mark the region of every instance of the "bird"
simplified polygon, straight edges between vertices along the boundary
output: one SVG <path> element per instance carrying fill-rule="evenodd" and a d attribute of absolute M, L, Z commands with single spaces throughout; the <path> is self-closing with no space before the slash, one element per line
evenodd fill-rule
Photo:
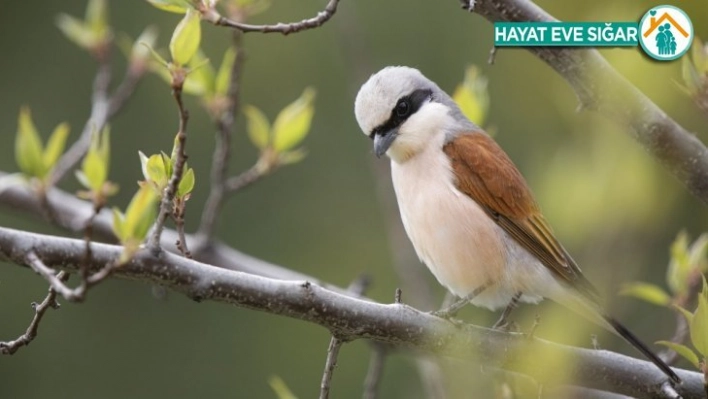
<path fill-rule="evenodd" d="M 461 299 L 456 305 L 456 310 L 468 303 L 493 310 L 505 309 L 502 318 L 519 302 L 536 303 L 545 298 L 565 306 L 623 338 L 652 362 L 673 382 L 678 384 L 682 381 L 675 372 L 638 338 L 603 309 L 599 293 L 555 236 L 523 176 L 503 149 L 481 128 L 465 117 L 452 98 L 417 69 L 404 66 L 388 66 L 372 75 L 362 86 L 356 95 L 354 111 L 359 128 L 373 141 L 374 154 L 379 158 L 385 154 L 391 161 L 391 176 L 404 228 L 419 258 L 446 289 Z"/>

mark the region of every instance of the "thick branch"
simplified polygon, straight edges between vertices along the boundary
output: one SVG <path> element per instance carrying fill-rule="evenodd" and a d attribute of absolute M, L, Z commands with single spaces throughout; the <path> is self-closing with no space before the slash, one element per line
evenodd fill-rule
<path fill-rule="evenodd" d="M 150 251 L 140 251 L 130 262 L 115 270 L 115 276 L 161 285 L 182 293 L 197 301 L 211 300 L 315 323 L 328 329 L 344 340 L 363 338 L 466 360 L 475 360 L 489 367 L 497 367 L 529 375 L 547 386 L 569 382 L 557 380 L 560 374 L 568 376 L 574 384 L 590 388 L 605 390 L 641 398 L 662 397 L 661 387 L 666 377 L 652 363 L 601 350 L 579 349 L 469 325 L 457 325 L 401 304 L 384 305 L 334 292 L 306 281 L 282 281 L 221 269 L 165 252 L 156 255 Z M 24 265 L 27 252 L 34 251 L 47 266 L 70 271 L 78 271 L 84 254 L 84 243 L 80 240 L 55 237 L 0 228 L 0 259 Z M 701 397 L 703 393 L 703 379 L 701 374 L 684 370 L 676 370 L 685 383 L 676 389 L 685 397 Z M 119 256 L 122 249 L 114 245 L 94 244 L 91 269 L 96 270 Z M 571 358 L 573 362 L 564 363 L 564 373 L 544 373 L 548 366 L 546 359 Z M 543 356 L 529 356 L 528 350 L 539 351 Z"/>
<path fill-rule="evenodd" d="M 542 47 L 529 47 L 528 50 L 548 64 L 572 86 L 580 101 L 581 107 L 594 110 L 625 127 L 638 142 L 686 186 L 688 190 L 705 203 L 708 203 L 708 151 L 701 141 L 682 127 L 610 66 L 604 58 L 595 50 Z M 548 22 L 557 20 L 532 2 L 527 0 L 478 0 L 471 10 L 492 22 L 500 21 L 517 22 L 537 21 Z"/>

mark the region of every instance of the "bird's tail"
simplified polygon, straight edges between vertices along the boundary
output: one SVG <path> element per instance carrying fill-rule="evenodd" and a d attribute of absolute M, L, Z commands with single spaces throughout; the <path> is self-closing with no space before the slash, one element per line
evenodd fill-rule
<path fill-rule="evenodd" d="M 611 326 L 614 332 L 634 347 L 653 363 L 675 383 L 680 384 L 682 379 L 660 358 L 630 331 L 615 319 L 607 315 L 602 315 L 603 319 Z"/>
<path fill-rule="evenodd" d="M 601 307 L 594 298 L 588 298 L 579 293 L 569 295 L 567 290 L 563 296 L 562 300 L 555 301 L 574 311 L 591 321 L 603 327 L 622 338 L 645 356 L 649 360 L 653 363 L 670 379 L 675 383 L 680 384 L 681 380 L 679 376 L 643 342 L 624 326 L 603 311 Z"/>

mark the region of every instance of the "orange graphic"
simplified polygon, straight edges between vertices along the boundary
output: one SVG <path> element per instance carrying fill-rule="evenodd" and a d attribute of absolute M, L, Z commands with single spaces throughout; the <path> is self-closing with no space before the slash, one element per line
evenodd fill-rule
<path fill-rule="evenodd" d="M 666 20 L 674 26 L 683 36 L 687 38 L 689 37 L 689 33 L 684 30 L 669 14 L 665 12 L 658 20 L 653 16 L 651 17 L 650 22 L 650 27 L 644 32 L 643 36 L 646 38 L 658 27 Z"/>

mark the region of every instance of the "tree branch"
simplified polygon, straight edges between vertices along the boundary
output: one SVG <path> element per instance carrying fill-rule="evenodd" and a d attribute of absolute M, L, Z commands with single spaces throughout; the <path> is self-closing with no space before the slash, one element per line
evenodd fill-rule
<path fill-rule="evenodd" d="M 387 354 L 387 350 L 385 346 L 378 343 L 372 343 L 371 356 L 367 373 L 364 383 L 364 388 L 363 399 L 376 399 L 378 396 L 379 385 L 383 375 L 385 361 Z"/>
<path fill-rule="evenodd" d="M 101 130 L 107 124 L 109 120 L 119 112 L 133 93 L 145 71 L 129 68 L 123 80 L 115 91 L 113 95 L 109 97 L 108 92 L 112 76 L 110 64 L 107 59 L 100 63 L 97 73 L 94 79 L 90 115 L 78 140 L 64 153 L 55 166 L 49 181 L 50 186 L 57 184 L 82 158 L 90 146 L 92 133 Z"/>
<path fill-rule="evenodd" d="M 169 217 L 173 214 L 174 202 L 187 160 L 186 149 L 186 131 L 189 118 L 189 113 L 184 106 L 182 98 L 182 83 L 172 88 L 172 93 L 177 105 L 179 116 L 179 129 L 177 135 L 176 150 L 175 148 L 176 157 L 171 176 L 161 198 L 158 216 L 149 239 L 146 245 L 154 252 L 159 251 L 161 238 L 165 223 Z M 186 239 L 182 231 L 178 238 L 183 248 L 187 248 Z"/>
<path fill-rule="evenodd" d="M 203 210 L 197 235 L 203 244 L 213 239 L 217 219 L 227 193 L 225 185 L 228 174 L 229 161 L 231 152 L 231 138 L 235 115 L 238 111 L 240 99 L 240 79 L 242 72 L 244 57 L 242 43 L 242 34 L 238 31 L 233 34 L 232 46 L 237 54 L 231 70 L 228 94 L 228 104 L 226 108 L 217 119 L 216 123 L 218 128 L 211 170 L 211 185 L 210 192 Z"/>
<path fill-rule="evenodd" d="M 56 292 L 51 285 L 48 290 L 48 294 L 42 302 L 38 304 L 33 302 L 32 304 L 35 314 L 25 333 L 16 339 L 11 341 L 0 341 L 0 354 L 12 355 L 13 354 L 22 347 L 27 346 L 35 339 L 38 333 L 39 325 L 43 318 L 46 312 L 49 308 L 58 309 L 59 305 L 56 301 Z M 68 274 L 64 272 L 60 272 L 56 277 L 60 281 L 65 280 L 68 276 Z"/>
<path fill-rule="evenodd" d="M 319 27 L 331 19 L 336 12 L 340 0 L 329 0 L 324 10 L 320 12 L 314 17 L 291 23 L 279 23 L 272 25 L 252 25 L 232 20 L 222 16 L 212 9 L 202 15 L 204 19 L 218 26 L 224 26 L 236 29 L 242 32 L 280 33 L 285 35 Z"/>
<path fill-rule="evenodd" d="M 701 141 L 682 127 L 610 66 L 597 50 L 542 47 L 529 47 L 528 50 L 550 66 L 570 84 L 578 97 L 582 109 L 591 109 L 627 128 L 630 135 L 677 178 L 689 191 L 703 202 L 708 204 L 708 151 Z M 462 0 L 463 7 L 479 14 L 491 22 L 503 21 L 510 22 L 557 22 L 555 18 L 529 0 L 478 0 L 470 7 L 468 0 Z"/>
<path fill-rule="evenodd" d="M 322 282 L 316 278 L 263 260 L 246 254 L 217 241 L 209 241 L 196 255 L 196 259 L 208 264 L 223 268 L 271 278 L 287 280 L 306 280 L 325 287 L 336 292 L 345 293 L 346 289 Z M 47 203 L 57 215 L 54 223 L 59 227 L 78 234 L 83 232 L 88 219 L 93 215 L 94 209 L 92 204 L 56 188 L 52 188 L 46 192 Z M 31 215 L 40 216 L 43 208 L 35 192 L 26 186 L 16 185 L 5 188 L 0 194 L 0 203 Z M 113 243 L 117 241 L 112 229 L 112 213 L 104 208 L 95 218 L 93 225 L 93 238 Z M 177 232 L 166 228 L 161 238 L 161 247 L 176 254 L 178 251 L 174 244 L 178 236 Z M 199 237 L 186 235 L 189 241 L 198 241 Z M 0 172 L 0 178 L 8 174 Z"/>
<path fill-rule="evenodd" d="M 325 367 L 321 383 L 319 399 L 328 399 L 331 385 L 331 381 L 337 361 L 337 358 L 343 341 L 332 335 L 328 349 Z"/>
<path fill-rule="evenodd" d="M 218 268 L 165 252 L 155 255 L 152 251 L 144 250 L 138 252 L 132 260 L 114 271 L 114 276 L 161 285 L 182 293 L 197 301 L 211 300 L 315 323 L 328 329 L 342 339 L 349 340 L 363 338 L 465 360 L 473 360 L 483 364 L 529 375 L 546 386 L 569 383 L 557 380 L 561 374 L 567 375 L 576 385 L 643 398 L 663 397 L 662 385 L 667 379 L 652 363 L 606 351 L 575 348 L 465 324 L 457 325 L 401 304 L 380 304 L 335 292 L 306 281 L 282 281 Z M 0 259 L 25 266 L 27 253 L 34 251 L 47 266 L 68 271 L 78 271 L 84 256 L 84 244 L 82 240 L 55 237 L 0 228 Z M 699 373 L 676 369 L 684 383 L 676 389 L 684 397 L 701 397 L 703 393 L 703 376 Z M 94 244 L 91 269 L 95 270 L 117 258 L 123 249 L 118 245 Z M 564 373 L 546 373 L 548 358 L 573 359 L 572 365 L 564 363 Z M 529 356 L 528 350 L 537 351 L 545 356 Z"/>

